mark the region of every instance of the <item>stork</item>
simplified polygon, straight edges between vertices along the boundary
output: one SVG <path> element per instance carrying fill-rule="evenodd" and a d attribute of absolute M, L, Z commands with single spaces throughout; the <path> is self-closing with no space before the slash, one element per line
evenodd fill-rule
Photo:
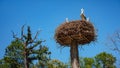
<path fill-rule="evenodd" d="M 81 11 L 81 14 L 84 14 L 84 9 L 82 7 Z"/>
<path fill-rule="evenodd" d="M 90 22 L 90 18 L 88 16 L 87 21 Z"/>
<path fill-rule="evenodd" d="M 86 18 L 84 14 L 84 9 L 82 7 L 81 11 L 81 15 L 80 15 L 82 20 L 86 20 Z"/>
<path fill-rule="evenodd" d="M 69 22 L 67 17 L 65 21 L 66 22 L 68 23 Z"/>

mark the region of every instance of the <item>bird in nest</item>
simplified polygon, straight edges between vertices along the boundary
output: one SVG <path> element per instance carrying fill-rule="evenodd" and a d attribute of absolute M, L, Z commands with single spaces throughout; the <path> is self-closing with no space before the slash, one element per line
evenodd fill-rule
<path fill-rule="evenodd" d="M 82 7 L 81 11 L 81 15 L 80 15 L 82 20 L 86 21 L 84 20 L 86 20 L 86 16 L 84 14 L 84 9 Z"/>
<path fill-rule="evenodd" d="M 88 22 L 90 22 L 90 18 L 88 16 L 87 21 Z"/>
<path fill-rule="evenodd" d="M 68 21 L 69 23 L 68 18 L 66 18 L 65 21 L 66 22 L 68 23 Z"/>

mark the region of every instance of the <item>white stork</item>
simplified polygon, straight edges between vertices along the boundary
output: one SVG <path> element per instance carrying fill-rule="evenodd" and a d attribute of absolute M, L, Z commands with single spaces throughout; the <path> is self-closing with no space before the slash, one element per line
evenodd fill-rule
<path fill-rule="evenodd" d="M 81 11 L 81 15 L 80 15 L 82 20 L 86 20 L 86 18 L 84 14 L 84 9 L 82 7 Z"/>
<path fill-rule="evenodd" d="M 66 22 L 68 23 L 69 22 L 67 17 L 65 21 Z"/>
<path fill-rule="evenodd" d="M 90 18 L 88 16 L 87 21 L 90 22 Z"/>
<path fill-rule="evenodd" d="M 81 14 L 84 14 L 84 9 L 82 7 L 81 11 Z"/>

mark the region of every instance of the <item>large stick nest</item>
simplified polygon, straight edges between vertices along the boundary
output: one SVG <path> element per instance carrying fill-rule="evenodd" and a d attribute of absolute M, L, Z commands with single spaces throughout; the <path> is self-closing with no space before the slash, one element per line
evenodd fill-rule
<path fill-rule="evenodd" d="M 59 26 L 56 30 L 55 35 L 55 39 L 57 42 L 58 43 L 63 46 L 67 45 L 68 47 L 70 45 L 73 40 L 77 42 L 77 44 L 81 44 L 81 45 L 85 44 L 89 44 L 91 41 L 95 41 L 96 37 L 96 35 L 94 27 L 92 24 L 92 23 L 86 21 L 80 20 L 76 20 L 78 21 L 72 21 L 67 23 L 67 22 L 64 23 Z"/>

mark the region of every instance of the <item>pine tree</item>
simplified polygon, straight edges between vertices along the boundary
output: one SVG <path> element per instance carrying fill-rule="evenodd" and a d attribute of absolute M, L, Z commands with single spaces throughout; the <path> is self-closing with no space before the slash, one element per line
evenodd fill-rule
<path fill-rule="evenodd" d="M 30 65 L 35 63 L 32 63 L 33 60 L 37 60 L 42 63 L 46 63 L 44 62 L 50 59 L 49 57 L 51 53 L 52 52 L 49 52 L 47 47 L 46 46 L 42 46 L 42 42 L 45 42 L 41 40 L 36 39 L 38 38 L 37 37 L 39 33 L 39 30 L 33 38 L 31 32 L 29 25 L 27 29 L 27 34 L 24 34 L 24 25 L 21 30 L 21 37 L 17 37 L 14 33 L 13 31 L 13 35 L 14 41 L 12 41 L 10 45 L 6 48 L 5 56 L 4 60 L 6 61 L 4 62 L 9 62 L 12 67 L 13 68 L 18 68 L 22 67 L 26 68 L 30 68 Z M 44 66 L 44 64 L 41 64 L 41 66 Z"/>

